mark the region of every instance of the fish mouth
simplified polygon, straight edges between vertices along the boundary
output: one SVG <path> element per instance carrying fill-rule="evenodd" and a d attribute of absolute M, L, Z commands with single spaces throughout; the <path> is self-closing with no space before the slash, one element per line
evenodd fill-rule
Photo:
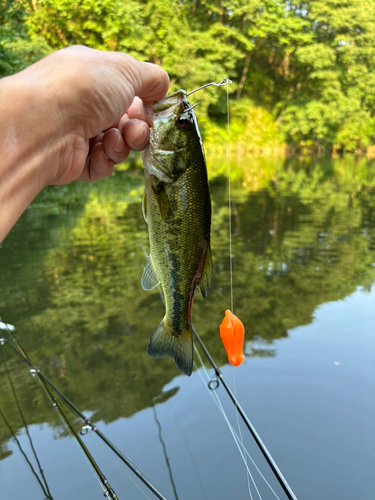
<path fill-rule="evenodd" d="M 173 109 L 185 99 L 187 94 L 185 90 L 180 89 L 174 93 L 165 97 L 159 101 L 152 103 L 152 109 L 154 113 L 159 113 L 168 110 L 173 106 Z"/>
<path fill-rule="evenodd" d="M 170 118 L 177 106 L 179 106 L 182 102 L 186 101 L 186 92 L 181 89 L 174 93 L 165 97 L 159 101 L 155 102 L 147 103 L 143 103 L 144 109 L 146 116 L 146 121 L 150 127 L 153 127 L 153 124 L 156 119 L 166 120 Z"/>

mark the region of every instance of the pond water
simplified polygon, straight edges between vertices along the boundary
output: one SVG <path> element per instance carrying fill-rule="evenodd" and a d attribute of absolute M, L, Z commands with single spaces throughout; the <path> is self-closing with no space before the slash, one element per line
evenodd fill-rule
<path fill-rule="evenodd" d="M 375 163 L 364 160 L 237 158 L 232 163 L 234 310 L 246 326 L 245 361 L 238 369 L 229 365 L 219 335 L 219 325 L 230 301 L 227 181 L 225 177 L 225 160 L 208 159 L 213 210 L 212 237 L 215 282 L 205 301 L 197 294 L 193 309 L 194 325 L 254 425 L 299 500 L 372 500 L 375 492 L 375 364 Z M 41 371 L 90 418 L 168 499 L 250 499 L 245 466 L 222 414 L 218 410 L 202 377 L 214 375 L 207 361 L 198 364 L 190 378 L 181 375 L 171 359 L 152 359 L 145 354 L 148 341 L 165 312 L 158 290 L 143 292 L 140 281 L 148 250 L 148 235 L 141 209 L 143 172 L 134 168 L 91 185 L 81 183 L 45 189 L 20 219 L 0 248 L 0 317 L 14 326 L 18 340 Z M 37 379 L 28 376 L 28 367 L 4 345 L 0 349 L 0 500 L 42 500 L 47 496 L 34 474 L 41 476 L 26 430 L 25 421 L 53 500 L 103 498 L 103 493 L 83 454 L 58 417 Z M 82 438 L 120 499 L 156 498 L 91 431 Z M 247 430 L 241 425 L 244 444 L 276 494 L 271 491 L 249 459 L 248 463 L 259 492 L 251 485 L 252 498 L 286 498 Z M 216 391 L 232 424 L 238 432 L 235 409 L 221 386 Z M 83 425 L 71 411 L 67 411 L 77 430 Z"/>

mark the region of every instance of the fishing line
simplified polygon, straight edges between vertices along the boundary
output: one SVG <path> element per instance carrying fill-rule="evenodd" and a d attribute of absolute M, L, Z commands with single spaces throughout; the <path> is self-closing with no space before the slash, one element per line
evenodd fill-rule
<path fill-rule="evenodd" d="M 6 369 L 7 374 L 8 378 L 15 400 L 21 416 L 22 421 L 28 437 L 30 444 L 32 450 L 40 472 L 44 485 L 44 487 L 39 478 L 33 468 L 32 469 L 33 472 L 41 486 L 44 494 L 48 499 L 53 499 L 50 491 L 42 468 L 32 441 L 26 421 L 18 398 L 15 389 L 6 360 L 4 353 L 2 353 L 3 362 Z M 25 454 L 25 457 L 30 466 L 32 467 L 31 464 Z M 4 421 L 6 417 L 3 415 Z M 14 434 L 15 439 L 18 441 Z M 21 450 L 20 443 L 19 445 Z"/>
<path fill-rule="evenodd" d="M 244 451 L 247 456 L 250 460 L 261 477 L 276 498 L 277 500 L 281 500 L 280 499 L 270 484 L 267 480 L 246 448 L 244 446 Z M 203 381 L 203 382 L 207 389 L 209 389 L 210 395 L 221 413 L 225 411 L 222 406 L 219 396 L 215 393 L 218 399 L 218 400 L 214 397 L 213 390 L 208 388 L 209 387 L 203 379 L 198 368 L 198 373 Z M 202 361 L 202 359 L 196 347 L 196 351 L 195 352 L 200 360 L 203 370 L 206 376 L 208 383 L 211 379 L 208 372 Z M 232 426 L 229 422 L 229 425 L 232 429 L 236 440 L 240 443 L 240 439 Z M 219 399 L 220 405 L 218 402 Z"/>
<path fill-rule="evenodd" d="M 237 404 L 235 405 L 236 411 L 236 416 L 237 426 L 239 431 L 241 442 L 242 447 L 245 453 L 246 448 L 245 447 L 239 420 L 239 414 Z M 247 473 L 247 479 L 249 494 L 251 490 L 250 486 L 249 475 L 247 465 L 246 453 L 245 455 L 245 462 Z M 235 380 L 233 368 L 232 369 L 233 387 L 235 396 L 237 401 L 237 397 Z"/>
<path fill-rule="evenodd" d="M 218 407 L 220 412 L 221 412 L 230 431 L 241 456 L 242 460 L 246 463 L 245 457 L 239 445 L 238 440 L 237 440 L 232 426 L 231 425 L 223 408 L 220 401 L 215 401 Z M 206 385 L 202 376 L 196 364 L 195 365 L 195 366 L 204 385 Z M 250 471 L 248 469 L 248 472 L 250 475 L 252 481 L 256 490 L 257 490 L 254 479 L 253 478 Z M 250 490 L 250 499 L 253 500 L 253 499 L 252 495 Z M 214 399 L 215 400 L 214 396 L 211 393 L 211 395 Z"/>
<path fill-rule="evenodd" d="M 242 419 L 262 453 L 289 500 L 297 500 L 297 498 L 281 472 L 273 458 L 251 422 L 231 389 L 218 366 L 216 364 L 196 330 L 192 328 L 193 333 L 204 353 L 214 370 L 218 381 L 220 381 L 234 404 L 237 405 L 238 411 Z"/>
<path fill-rule="evenodd" d="M 230 119 L 229 96 L 229 84 L 227 81 L 226 90 L 227 118 L 227 151 L 228 173 L 228 210 L 229 232 L 229 252 L 230 274 L 230 289 L 231 311 L 234 315 L 233 285 L 233 266 L 232 243 L 232 214 L 231 191 L 231 176 L 230 153 Z M 241 439 L 241 444 L 244 451 L 245 448 L 244 443 L 239 421 L 237 403 L 236 406 L 236 416 L 238 428 Z M 247 464 L 246 453 L 244 458 L 247 474 L 247 481 L 250 498 L 252 497 L 249 475 L 249 471 Z M 232 370 L 234 393 L 237 401 L 236 389 L 233 368 Z"/>
<path fill-rule="evenodd" d="M 255 439 L 263 454 L 287 495 L 291 499 L 295 499 L 294 495 L 289 486 L 284 479 L 268 451 L 260 439 L 245 413 L 239 405 L 237 397 L 234 372 L 232 367 L 233 389 L 233 394 L 223 376 L 220 377 L 220 371 L 216 366 L 201 340 L 194 330 L 197 339 L 215 370 L 216 375 L 218 375 L 232 400 L 236 409 L 236 418 L 240 439 L 237 437 L 243 449 L 245 457 L 244 461 L 246 466 L 248 487 L 250 498 L 252 498 L 250 478 L 256 488 L 248 467 L 246 456 L 247 454 L 256 467 L 258 471 L 276 496 L 278 498 L 276 494 L 260 472 L 254 461 L 247 451 L 245 447 L 239 420 L 239 413 Z M 229 97 L 229 87 L 227 83 L 227 149 L 228 171 L 228 212 L 229 232 L 230 288 L 231 310 L 234 314 L 233 283 L 233 264 L 232 241 L 232 211 L 231 188 L 230 148 L 230 120 Z M 259 491 L 256 489 L 259 496 Z"/>
<path fill-rule="evenodd" d="M 229 129 L 230 125 L 229 104 L 229 81 L 230 80 L 226 81 L 227 85 L 227 146 L 228 175 L 228 202 L 229 236 L 229 249 L 230 271 L 230 287 L 231 307 L 231 311 L 234 315 L 233 296 L 233 269 L 232 246 L 232 232 L 231 211 L 232 213 L 231 204 L 231 180 L 230 157 L 230 134 Z"/>
<path fill-rule="evenodd" d="M 96 433 L 88 432 L 90 433 L 88 433 L 93 442 L 102 450 L 116 467 L 123 473 L 127 476 L 127 477 L 142 494 L 149 500 L 151 500 L 150 498 L 140 487 L 129 474 L 127 474 L 126 470 L 117 463 L 114 459 L 112 455 L 108 452 L 108 448 L 103 446 L 100 441 L 99 441 L 94 437 Z M 89 430 L 92 431 L 91 427 Z M 82 431 L 79 432 L 82 434 Z"/>
<path fill-rule="evenodd" d="M 235 443 L 238 449 L 247 471 L 247 473 L 250 477 L 255 489 L 257 492 L 260 499 L 261 497 L 259 491 L 257 487 L 254 479 L 248 467 L 247 461 L 245 455 L 241 449 L 239 442 L 240 441 L 238 437 L 235 433 L 232 425 L 231 425 L 217 393 L 214 391 L 209 390 L 209 389 L 204 381 L 200 370 L 197 370 L 200 377 L 206 387 L 209 391 L 211 396 L 214 400 L 219 410 L 223 416 L 231 433 Z M 208 381 L 211 380 L 206 369 L 204 366 L 203 361 L 197 348 L 195 346 L 195 351 L 199 359 L 205 373 Z M 250 489 L 249 489 L 250 500 L 254 500 Z M 243 450 L 245 447 L 243 443 L 242 443 Z"/>

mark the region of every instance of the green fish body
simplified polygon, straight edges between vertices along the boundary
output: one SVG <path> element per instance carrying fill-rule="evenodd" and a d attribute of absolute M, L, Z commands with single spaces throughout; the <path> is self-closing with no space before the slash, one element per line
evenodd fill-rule
<path fill-rule="evenodd" d="M 182 372 L 188 375 L 192 373 L 193 357 L 193 338 L 191 326 L 191 313 L 195 287 L 199 287 L 204 298 L 209 293 L 212 276 L 212 264 L 210 244 L 211 204 L 204 153 L 195 114 L 186 98 L 186 92 L 181 90 L 146 108 L 150 126 L 150 144 L 143 154 L 145 185 L 143 205 L 144 216 L 148 226 L 151 250 L 142 277 L 142 287 L 146 290 L 151 290 L 160 283 L 164 294 L 166 310 L 164 317 L 150 340 L 147 351 L 150 356 L 156 357 L 171 356 Z"/>

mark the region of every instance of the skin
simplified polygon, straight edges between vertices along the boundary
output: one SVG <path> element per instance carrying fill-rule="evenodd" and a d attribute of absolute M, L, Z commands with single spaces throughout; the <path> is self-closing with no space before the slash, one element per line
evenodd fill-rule
<path fill-rule="evenodd" d="M 138 61 L 126 54 L 100 51 L 83 47 L 76 46 L 57 51 L 21 72 L 0 80 L 0 146 L 2 154 L 0 165 L 0 243 L 23 212 L 42 189 L 49 185 L 62 185 L 75 180 L 92 182 L 112 173 L 114 165 L 126 159 L 130 150 L 141 151 L 149 144 L 149 129 L 143 109 L 142 102 L 156 101 L 164 97 L 168 89 L 169 81 L 167 73 L 156 65 Z"/>

